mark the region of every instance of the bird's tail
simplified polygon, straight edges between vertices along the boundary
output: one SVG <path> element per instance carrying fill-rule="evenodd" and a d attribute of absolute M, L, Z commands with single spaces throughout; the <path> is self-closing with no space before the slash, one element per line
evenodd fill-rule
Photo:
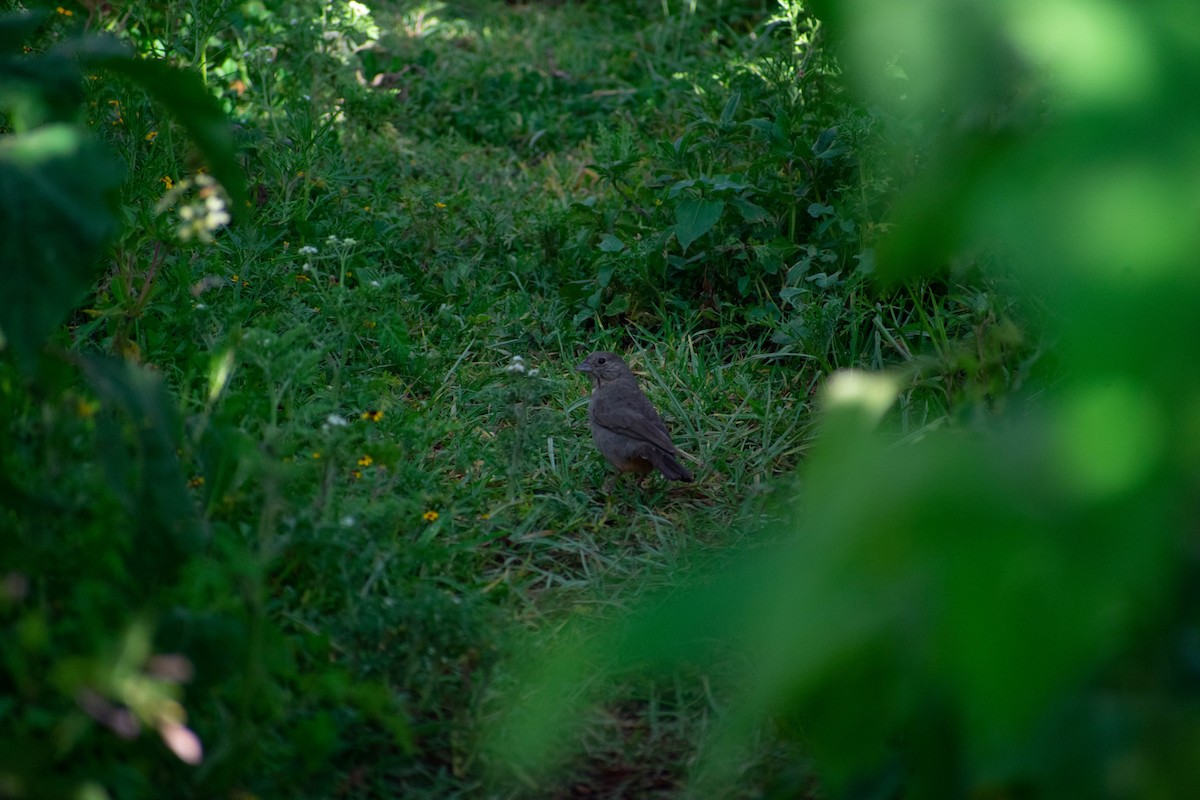
<path fill-rule="evenodd" d="M 692 482 L 694 478 L 693 474 L 683 466 L 671 455 L 664 453 L 655 453 L 656 457 L 653 461 L 653 466 L 659 470 L 666 478 L 675 481 Z"/>

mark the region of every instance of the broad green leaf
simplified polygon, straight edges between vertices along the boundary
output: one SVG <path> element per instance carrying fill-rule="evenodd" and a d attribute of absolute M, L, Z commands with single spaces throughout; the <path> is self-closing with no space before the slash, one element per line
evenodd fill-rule
<path fill-rule="evenodd" d="M 760 206 L 742 197 L 735 197 L 730 202 L 739 213 L 744 221 L 751 223 L 763 222 L 769 220 L 770 216 L 769 212 Z"/>
<path fill-rule="evenodd" d="M 689 245 L 713 228 L 723 212 L 725 204 L 720 200 L 707 200 L 696 198 L 690 198 L 681 202 L 676 209 L 676 220 L 675 233 L 682 249 L 686 251 Z"/>
<path fill-rule="evenodd" d="M 602 237 L 598 247 L 602 252 L 611 253 L 619 252 L 624 249 L 625 245 L 619 238 L 612 234 L 606 234 Z"/>
<path fill-rule="evenodd" d="M 95 280 L 101 247 L 117 227 L 110 200 L 121 177 L 121 168 L 96 141 L 71 125 L 57 124 L 0 139 L 0 267 L 6 287 L 0 306 L 0 327 L 23 369 L 30 370 L 43 343 Z"/>

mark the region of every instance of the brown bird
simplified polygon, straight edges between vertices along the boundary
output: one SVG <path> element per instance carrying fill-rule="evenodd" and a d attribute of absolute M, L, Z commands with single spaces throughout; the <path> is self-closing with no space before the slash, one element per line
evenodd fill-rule
<path fill-rule="evenodd" d="M 692 482 L 694 476 L 676 460 L 676 452 L 663 420 L 640 388 L 634 374 L 621 358 L 612 352 L 600 351 L 590 354 L 576 369 L 587 374 L 593 387 L 588 408 L 589 421 L 594 442 L 607 461 L 621 472 L 633 472 L 644 475 L 657 468 L 669 480 Z"/>

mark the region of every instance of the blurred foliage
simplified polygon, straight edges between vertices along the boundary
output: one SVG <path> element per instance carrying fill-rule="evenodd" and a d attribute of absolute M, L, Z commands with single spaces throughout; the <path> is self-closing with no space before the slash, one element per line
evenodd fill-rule
<path fill-rule="evenodd" d="M 1196 270 L 1200 113 L 1182 76 L 1200 72 L 1200 9 L 1187 2 L 967 4 L 932 0 L 909 5 L 861 0 L 812 6 L 847 78 L 869 109 L 897 120 L 892 154 L 920 161 L 883 221 L 890 230 L 876 242 L 876 271 L 885 282 L 941 273 L 983 252 L 1030 303 L 1044 303 L 1055 374 L 1026 385 L 1027 401 L 971 431 L 943 429 L 902 440 L 883 414 L 901 384 L 895 376 L 846 373 L 826 387 L 822 428 L 797 485 L 801 509 L 776 541 L 636 614 L 625 624 L 592 630 L 538 668 L 532 689 L 502 735 L 528 746 L 523 756 L 543 759 L 588 698 L 583 678 L 604 662 L 609 671 L 733 661 L 731 684 L 740 696 L 694 772 L 694 792 L 713 797 L 728 789 L 753 731 L 765 719 L 792 733 L 811 754 L 825 794 L 844 797 L 1184 797 L 1200 793 L 1200 716 L 1196 540 L 1200 375 L 1195 349 L 1200 274 Z M 807 790 L 803 779 L 777 787 L 776 796 L 796 796 Z M 710 219 L 696 214 L 686 222 L 694 233 Z"/>

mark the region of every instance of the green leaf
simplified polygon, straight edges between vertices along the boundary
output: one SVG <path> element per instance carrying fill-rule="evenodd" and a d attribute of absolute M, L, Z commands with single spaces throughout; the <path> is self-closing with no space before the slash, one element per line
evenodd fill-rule
<path fill-rule="evenodd" d="M 158 375 L 128 362 L 98 357 L 84 357 L 79 360 L 84 374 L 106 411 L 97 417 L 97 454 L 116 496 L 120 498 L 134 527 L 134 548 L 129 560 L 131 570 L 149 584 L 170 582 L 189 556 L 197 552 L 205 541 L 192 498 L 189 494 L 177 452 L 180 429 L 176 403 Z"/>
<path fill-rule="evenodd" d="M 756 118 L 747 121 L 743 124 L 760 134 L 769 141 L 773 143 L 784 141 L 786 138 L 781 127 L 777 123 L 766 119 Z"/>
<path fill-rule="evenodd" d="M 863 274 L 872 274 L 875 270 L 875 253 L 874 248 L 864 248 L 855 258 L 858 262 L 858 271 Z"/>
<path fill-rule="evenodd" d="M 197 453 L 199 465 L 203 472 L 206 503 L 210 509 L 218 505 L 238 483 L 247 464 L 253 464 L 259 455 L 257 443 L 250 436 L 233 426 L 210 422 L 205 428 L 201 437 Z"/>
<path fill-rule="evenodd" d="M 626 313 L 629 309 L 630 305 L 629 299 L 627 295 L 618 295 L 611 300 L 607 305 L 604 311 L 605 316 L 612 317 L 619 316 Z"/>
<path fill-rule="evenodd" d="M 244 212 L 248 196 L 243 173 L 238 162 L 231 128 L 219 104 L 198 75 L 171 67 L 163 62 L 139 58 L 113 50 L 110 45 L 103 43 L 84 48 L 80 61 L 87 66 L 103 68 L 122 75 L 139 85 L 155 100 L 160 103 L 182 124 L 208 164 L 210 173 L 225 189 L 231 200 L 231 211 L 236 215 Z"/>
<path fill-rule="evenodd" d="M 730 202 L 746 222 L 751 223 L 758 223 L 770 220 L 770 213 L 760 206 L 744 198 L 738 197 L 734 197 Z"/>
<path fill-rule="evenodd" d="M 719 123 L 720 127 L 726 129 L 732 126 L 737 110 L 741 100 L 741 92 L 733 92 L 723 110 Z"/>
<path fill-rule="evenodd" d="M 624 243 L 619 238 L 612 234 L 606 234 L 602 237 L 598 247 L 602 252 L 611 253 L 619 252 L 625 248 Z"/>
<path fill-rule="evenodd" d="M 111 194 L 121 179 L 122 169 L 99 144 L 71 125 L 56 124 L 0 139 L 0 269 L 4 270 L 5 291 L 0 306 L 0 328 L 23 369 L 30 370 L 44 341 L 94 282 L 102 245 L 116 229 L 116 219 L 112 211 Z"/>
<path fill-rule="evenodd" d="M 674 199 L 684 189 L 693 187 L 698 182 L 694 179 L 685 179 L 687 180 L 678 181 L 671 185 L 668 191 L 668 199 Z"/>
<path fill-rule="evenodd" d="M 600 265 L 597 274 L 597 284 L 602 289 L 607 287 L 611 281 L 616 267 L 615 263 L 611 260 L 606 259 L 604 263 Z"/>
<path fill-rule="evenodd" d="M 803 306 L 802 299 L 798 300 L 795 298 L 803 298 L 808 290 L 803 287 L 786 287 L 779 292 L 780 299 L 786 304 L 794 308 L 799 308 Z"/>
<path fill-rule="evenodd" d="M 676 208 L 676 216 L 675 235 L 684 251 L 697 239 L 713 228 L 723 212 L 725 204 L 720 200 L 707 200 L 691 198 L 680 203 Z"/>
<path fill-rule="evenodd" d="M 705 176 L 698 181 L 708 186 L 711 191 L 730 191 L 739 192 L 752 187 L 743 181 L 735 180 L 727 175 L 716 175 L 711 177 Z"/>
<path fill-rule="evenodd" d="M 838 127 L 831 127 L 822 131 L 812 146 L 812 151 L 818 159 L 829 161 L 845 153 L 845 148 L 838 144 Z"/>

